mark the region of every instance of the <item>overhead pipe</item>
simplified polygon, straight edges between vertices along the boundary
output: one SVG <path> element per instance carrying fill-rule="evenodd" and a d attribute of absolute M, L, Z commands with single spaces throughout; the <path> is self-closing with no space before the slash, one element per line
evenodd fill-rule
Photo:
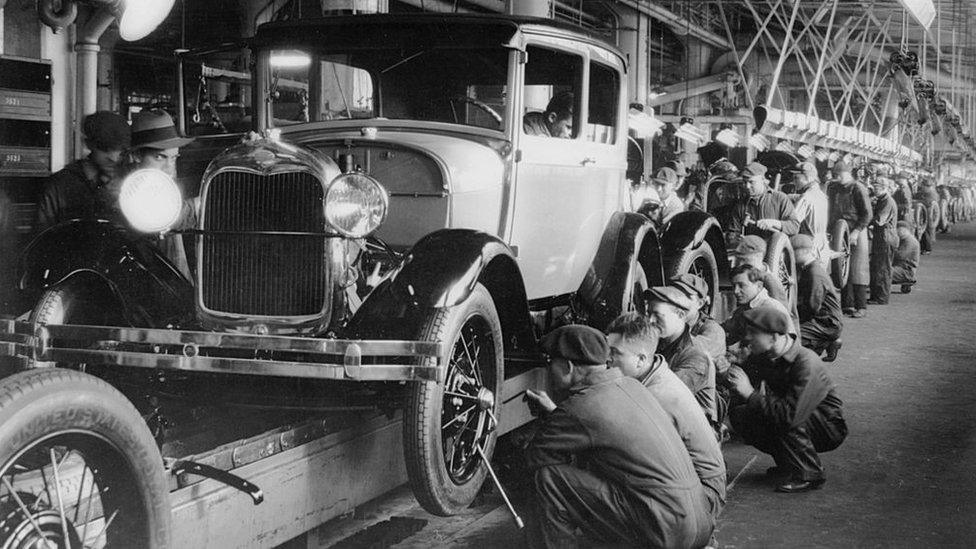
<path fill-rule="evenodd" d="M 54 0 L 43 0 L 37 3 L 37 8 L 39 19 L 56 33 L 62 29 L 73 23 L 77 16 L 78 8 L 74 0 L 63 0 L 56 8 Z M 0 3 L 0 9 L 2 9 L 2 3 Z"/>

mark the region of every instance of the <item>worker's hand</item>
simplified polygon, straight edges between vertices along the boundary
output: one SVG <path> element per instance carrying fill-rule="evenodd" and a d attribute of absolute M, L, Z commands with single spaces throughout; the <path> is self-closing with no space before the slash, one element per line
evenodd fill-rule
<path fill-rule="evenodd" d="M 534 391 L 527 388 L 524 399 L 527 403 L 531 412 L 534 416 L 544 415 L 552 412 L 557 406 L 545 391 Z"/>
<path fill-rule="evenodd" d="M 759 229 L 766 231 L 776 231 L 781 230 L 782 224 L 780 220 L 765 218 L 757 221 L 756 224 Z"/>
<path fill-rule="evenodd" d="M 748 397 L 755 391 L 746 373 L 739 366 L 731 366 L 728 373 L 728 378 L 731 389 L 744 399 L 750 398 Z"/>

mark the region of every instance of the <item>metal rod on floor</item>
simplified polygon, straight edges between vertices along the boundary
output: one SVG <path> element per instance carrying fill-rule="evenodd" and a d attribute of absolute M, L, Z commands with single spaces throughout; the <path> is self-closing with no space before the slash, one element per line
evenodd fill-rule
<path fill-rule="evenodd" d="M 515 509 L 500 481 L 496 475 L 492 467 L 488 458 L 484 452 L 481 446 L 476 443 L 475 448 L 478 453 L 481 457 L 491 477 L 499 491 L 504 501 L 518 528 L 520 529 L 524 528 L 524 522 Z M 493 424 L 492 429 L 498 426 L 497 420 L 491 410 L 487 409 L 488 414 Z"/>

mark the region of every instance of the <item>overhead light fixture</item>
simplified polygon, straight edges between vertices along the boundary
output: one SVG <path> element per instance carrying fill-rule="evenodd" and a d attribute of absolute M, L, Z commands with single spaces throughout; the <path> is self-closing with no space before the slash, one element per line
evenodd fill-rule
<path fill-rule="evenodd" d="M 653 108 L 649 114 L 643 105 L 637 104 L 632 104 L 628 112 L 628 125 L 629 129 L 636 133 L 637 137 L 645 138 L 652 137 L 661 131 L 665 123 L 653 115 Z"/>
<path fill-rule="evenodd" d="M 814 148 L 807 144 L 802 144 L 796 149 L 796 154 L 804 159 L 807 159 L 814 155 Z"/>
<path fill-rule="evenodd" d="M 820 148 L 814 152 L 814 156 L 818 161 L 822 162 L 826 161 L 829 157 L 830 153 L 827 149 Z"/>
<path fill-rule="evenodd" d="M 765 136 L 759 133 L 753 133 L 748 140 L 749 146 L 753 148 L 758 152 L 762 152 L 768 149 L 770 145 L 769 139 Z"/>
<path fill-rule="evenodd" d="M 918 21 L 921 26 L 928 30 L 934 19 L 936 14 L 936 10 L 932 0 L 898 0 L 901 5 Z"/>
<path fill-rule="evenodd" d="M 717 142 L 729 148 L 737 147 L 739 143 L 739 136 L 732 128 L 722 128 L 716 135 L 714 139 Z"/>
<path fill-rule="evenodd" d="M 682 117 L 680 124 L 675 133 L 676 137 L 684 141 L 697 145 L 701 144 L 705 139 L 704 134 L 694 125 L 692 117 Z"/>
<path fill-rule="evenodd" d="M 795 152 L 791 144 L 787 141 L 780 141 L 774 148 L 774 150 L 791 154 Z"/>
<path fill-rule="evenodd" d="M 120 0 L 121 10 L 116 7 L 121 39 L 128 41 L 134 41 L 144 38 L 152 32 L 166 19 L 176 0 Z"/>
<path fill-rule="evenodd" d="M 301 68 L 308 67 L 311 63 L 311 58 L 309 54 L 298 50 L 283 50 L 281 51 L 275 51 L 270 54 L 269 63 L 273 68 Z"/>

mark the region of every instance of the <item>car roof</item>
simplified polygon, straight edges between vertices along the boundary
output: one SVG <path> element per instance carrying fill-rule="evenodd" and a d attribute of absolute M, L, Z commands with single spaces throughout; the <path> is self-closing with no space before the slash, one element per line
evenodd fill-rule
<path fill-rule="evenodd" d="M 598 35 L 586 32 L 579 27 L 552 19 L 494 14 L 464 14 L 419 13 L 415 14 L 378 14 L 333 16 L 267 23 L 260 26 L 251 42 L 256 46 L 309 43 L 317 47 L 341 49 L 360 42 L 364 33 L 372 33 L 383 38 L 372 43 L 377 47 L 388 48 L 391 42 L 399 42 L 410 49 L 415 49 L 420 45 L 439 45 L 464 48 L 507 44 L 520 29 L 535 34 L 548 34 L 571 38 L 607 49 L 624 60 L 622 53 Z M 367 43 L 355 49 L 368 49 L 371 45 Z"/>

